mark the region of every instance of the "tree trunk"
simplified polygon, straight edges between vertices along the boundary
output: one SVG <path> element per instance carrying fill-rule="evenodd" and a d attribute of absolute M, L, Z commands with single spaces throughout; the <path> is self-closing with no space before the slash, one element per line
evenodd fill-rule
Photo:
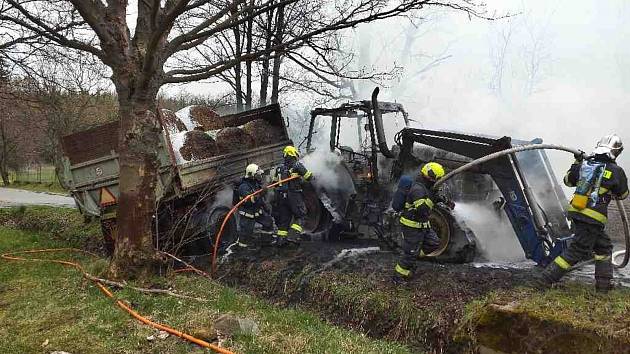
<path fill-rule="evenodd" d="M 269 54 L 266 54 L 262 62 L 261 75 L 261 82 L 259 102 L 259 106 L 265 106 L 267 103 L 267 99 L 269 79 L 270 69 L 269 71 L 270 63 Z M 273 18 L 273 10 L 270 10 L 267 14 L 267 19 L 265 31 L 265 50 L 268 51 L 271 46 L 273 34 L 272 30 Z"/>
<path fill-rule="evenodd" d="M 157 261 L 153 245 L 153 218 L 156 203 L 155 192 L 159 166 L 156 148 L 159 142 L 160 130 L 156 115 L 156 104 L 157 88 L 129 88 L 131 80 L 119 80 L 116 85 L 119 103 L 120 126 L 119 147 L 118 151 L 120 168 L 118 209 L 117 220 L 119 233 L 116 241 L 116 247 L 110 267 L 110 275 L 117 279 L 142 278 L 154 273 Z"/>
<path fill-rule="evenodd" d="M 235 59 L 238 60 L 238 64 L 234 67 L 235 73 L 235 90 L 236 95 L 237 111 L 239 112 L 243 111 L 243 100 L 242 79 L 241 64 L 240 59 L 242 51 L 241 44 L 241 33 L 239 25 L 233 27 L 233 31 L 235 38 Z M 237 11 L 235 8 L 232 12 L 232 15 L 236 17 L 237 15 Z"/>
<path fill-rule="evenodd" d="M 248 60 L 246 63 L 246 82 L 245 105 L 245 109 L 248 110 L 252 109 L 252 61 Z M 252 34 L 253 30 L 253 21 L 252 10 L 250 10 L 248 15 L 252 16 L 247 22 L 246 45 L 246 53 L 249 54 L 252 52 L 252 44 L 253 38 Z M 250 5 L 253 9 L 253 0 L 250 0 Z"/>
<path fill-rule="evenodd" d="M 8 166 L 7 162 L 8 158 L 8 144 L 5 127 L 4 121 L 4 116 L 5 112 L 2 111 L 3 117 L 0 117 L 0 136 L 2 148 L 0 159 L 0 175 L 5 186 L 10 185 L 10 180 L 8 170 Z"/>
<path fill-rule="evenodd" d="M 279 90 L 280 72 L 282 57 L 282 51 L 276 51 L 274 61 L 272 75 L 272 86 L 271 103 L 277 103 L 279 96 Z M 274 38 L 274 44 L 279 46 L 282 42 L 284 22 L 284 5 L 278 8 L 276 24 L 276 30 Z"/>

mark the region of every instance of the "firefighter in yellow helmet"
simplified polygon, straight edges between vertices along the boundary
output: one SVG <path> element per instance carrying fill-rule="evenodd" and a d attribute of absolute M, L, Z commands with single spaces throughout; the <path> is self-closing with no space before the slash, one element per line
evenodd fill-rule
<path fill-rule="evenodd" d="M 437 180 L 444 176 L 445 172 L 443 167 L 435 162 L 429 162 L 424 165 L 415 180 L 409 176 L 402 176 L 392 200 L 392 208 L 401 213 L 400 220 L 403 236 L 402 248 L 403 254 L 396 266 L 393 278 L 394 283 L 399 284 L 408 280 L 413 272 L 419 254 L 430 254 L 438 249 L 440 241 L 429 221 L 429 216 L 437 199 L 431 189 Z"/>
<path fill-rule="evenodd" d="M 276 173 L 275 180 L 280 180 L 295 176 L 299 176 L 300 178 L 289 181 L 280 185 L 276 190 L 274 210 L 274 215 L 278 228 L 276 245 L 281 246 L 286 244 L 288 240 L 296 242 L 301 238 L 303 231 L 303 221 L 306 214 L 306 207 L 304 202 L 303 189 L 303 183 L 311 181 L 313 177 L 311 172 L 305 168 L 303 164 L 298 161 L 299 155 L 298 150 L 293 146 L 289 145 L 284 148 L 283 152 L 284 160 L 283 165 L 276 169 Z"/>

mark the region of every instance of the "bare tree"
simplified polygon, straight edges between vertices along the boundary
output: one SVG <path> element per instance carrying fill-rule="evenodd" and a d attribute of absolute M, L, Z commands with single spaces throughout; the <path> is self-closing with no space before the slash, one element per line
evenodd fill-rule
<path fill-rule="evenodd" d="M 497 24 L 495 31 L 493 31 L 492 35 L 489 55 L 492 69 L 492 75 L 490 83 L 490 88 L 495 95 L 501 97 L 503 94 L 504 77 L 505 73 L 509 68 L 509 52 L 514 31 L 514 23 L 513 19 L 508 19 L 506 23 Z"/>
<path fill-rule="evenodd" d="M 12 49 L 9 53 L 15 62 L 28 62 L 29 58 L 50 48 L 60 47 L 93 55 L 110 68 L 112 82 L 117 92 L 121 130 L 119 138 L 120 188 L 117 247 L 110 267 L 110 274 L 115 277 L 143 276 L 152 272 L 157 260 L 152 241 L 152 217 L 156 206 L 155 187 L 157 181 L 158 161 L 155 146 L 159 144 L 160 130 L 155 114 L 158 91 L 164 84 L 189 82 L 207 79 L 232 68 L 244 61 L 253 60 L 272 53 L 279 54 L 299 46 L 308 39 L 368 22 L 400 15 L 429 6 L 440 6 L 479 14 L 479 8 L 473 0 L 433 1 L 429 0 L 365 1 L 354 0 L 327 2 L 327 6 L 332 15 L 321 19 L 318 24 L 301 35 L 282 42 L 275 41 L 268 47 L 235 57 L 219 59 L 199 67 L 173 66 L 177 59 L 196 55 L 195 48 L 248 21 L 253 17 L 263 16 L 301 1 L 297 0 L 263 0 L 252 3 L 245 0 L 169 0 L 137 1 L 134 11 L 129 11 L 130 4 L 124 0 L 70 0 L 66 2 L 42 0 L 3 0 L 0 6 L 0 32 L 11 34 L 1 39 L 0 47 Z"/>
<path fill-rule="evenodd" d="M 551 11 L 546 17 L 542 23 L 535 21 L 531 13 L 526 14 L 523 19 L 525 39 L 522 48 L 522 57 L 525 73 L 524 94 L 531 95 L 536 92 L 545 75 L 549 74 L 552 60 L 551 52 L 552 42 L 552 37 L 549 28 L 549 23 L 555 11 Z"/>

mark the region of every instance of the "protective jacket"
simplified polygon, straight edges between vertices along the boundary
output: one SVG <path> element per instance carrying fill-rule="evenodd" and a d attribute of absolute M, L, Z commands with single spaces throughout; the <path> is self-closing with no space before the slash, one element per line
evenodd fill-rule
<path fill-rule="evenodd" d="M 257 217 L 263 214 L 264 209 L 265 205 L 263 198 L 264 197 L 260 194 L 253 197 L 249 200 L 245 202 L 240 206 L 239 210 L 239 214 L 248 218 L 252 219 Z M 250 178 L 242 178 L 239 184 L 238 191 L 239 196 L 241 200 L 249 195 L 262 188 L 261 183 L 254 179 Z"/>
<path fill-rule="evenodd" d="M 303 181 L 308 181 L 312 178 L 312 173 L 301 163 L 296 159 L 292 157 L 287 157 L 282 166 L 278 167 L 276 173 L 277 175 L 276 179 L 279 180 L 288 178 L 294 176 L 300 176 L 303 178 L 292 180 L 279 186 L 277 189 L 280 192 L 301 192 L 303 188 L 302 185 Z"/>
<path fill-rule="evenodd" d="M 607 223 L 608 213 L 608 206 L 613 198 L 620 199 L 624 199 L 629 195 L 628 188 L 627 178 L 623 169 L 616 164 L 614 160 L 605 155 L 596 155 L 589 158 L 599 162 L 605 163 L 605 168 L 599 191 L 599 196 L 595 205 L 590 205 L 583 209 L 577 209 L 570 205 L 568 209 L 569 215 L 573 219 L 593 224 L 604 225 Z M 575 187 L 580 179 L 580 173 L 581 161 L 575 161 L 571 166 L 564 178 L 564 183 L 569 187 Z"/>
<path fill-rule="evenodd" d="M 422 177 L 418 177 L 410 186 L 408 177 L 406 178 L 401 178 L 398 188 L 394 195 L 392 203 L 392 208 L 397 211 L 401 211 L 400 223 L 405 226 L 418 229 L 426 228 L 430 228 L 429 217 L 430 213 L 433 208 L 434 204 L 433 200 L 434 196 L 430 187 Z"/>

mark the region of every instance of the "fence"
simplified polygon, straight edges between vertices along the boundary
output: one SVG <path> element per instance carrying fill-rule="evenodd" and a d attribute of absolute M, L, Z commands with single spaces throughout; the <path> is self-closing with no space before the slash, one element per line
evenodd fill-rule
<path fill-rule="evenodd" d="M 55 172 L 54 166 L 46 165 L 32 165 L 25 168 L 21 169 L 17 171 L 11 171 L 9 175 L 11 182 L 24 183 L 51 184 L 57 184 L 58 182 Z"/>

